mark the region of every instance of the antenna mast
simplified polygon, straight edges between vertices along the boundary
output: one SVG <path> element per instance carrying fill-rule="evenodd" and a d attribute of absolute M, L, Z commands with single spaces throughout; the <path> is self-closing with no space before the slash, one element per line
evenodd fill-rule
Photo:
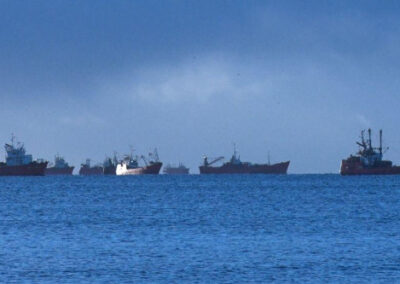
<path fill-rule="evenodd" d="M 371 134 L 371 130 L 369 127 L 368 132 L 369 139 L 368 140 L 370 150 L 372 147 Z"/>
<path fill-rule="evenodd" d="M 362 130 L 361 133 L 361 139 L 362 139 L 361 143 L 363 148 L 366 148 L 366 145 L 364 136 L 365 130 Z"/>
<path fill-rule="evenodd" d="M 159 162 L 159 157 L 157 148 L 154 149 L 154 154 L 155 162 Z"/>
<path fill-rule="evenodd" d="M 135 150 L 132 145 L 128 146 L 130 147 L 130 158 L 133 159 L 133 154 Z"/>

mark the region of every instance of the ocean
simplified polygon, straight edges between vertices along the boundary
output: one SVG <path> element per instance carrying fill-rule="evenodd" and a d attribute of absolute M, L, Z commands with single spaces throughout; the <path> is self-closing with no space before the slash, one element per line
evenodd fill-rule
<path fill-rule="evenodd" d="M 400 283 L 400 176 L 342 177 L 338 175 L 302 175 L 270 176 L 266 175 L 176 176 L 154 176 L 98 177 L 18 177 L 0 178 L 0 283 L 271 283 Z"/>

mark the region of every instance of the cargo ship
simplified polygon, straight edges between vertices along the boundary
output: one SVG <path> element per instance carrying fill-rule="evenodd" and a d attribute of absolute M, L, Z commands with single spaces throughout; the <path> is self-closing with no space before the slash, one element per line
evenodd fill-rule
<path fill-rule="evenodd" d="M 18 142 L 16 146 L 14 143 L 14 134 L 11 139 L 11 144 L 5 144 L 6 158 L 6 162 L 0 162 L 0 176 L 44 176 L 48 161 L 38 160 L 34 161 L 31 155 L 27 155 L 23 144 Z"/>
<path fill-rule="evenodd" d="M 114 153 L 114 157 L 111 159 L 110 157 L 106 157 L 106 158 L 103 163 L 103 169 L 104 175 L 116 175 L 116 168 L 118 163 L 118 159 L 117 158 L 116 153 Z"/>
<path fill-rule="evenodd" d="M 99 166 L 100 165 L 91 166 L 91 161 L 90 159 L 86 159 L 86 162 L 82 164 L 81 163 L 81 167 L 79 171 L 79 175 L 89 176 L 94 175 L 103 175 L 103 167 Z"/>
<path fill-rule="evenodd" d="M 179 166 L 175 166 L 168 164 L 168 165 L 164 167 L 163 172 L 164 174 L 175 175 L 189 174 L 189 168 L 185 167 L 182 163 L 179 163 Z"/>
<path fill-rule="evenodd" d="M 365 130 L 361 131 L 361 142 L 356 142 L 359 147 L 359 150 L 356 155 L 350 155 L 350 157 L 346 159 L 342 160 L 340 171 L 340 175 L 396 175 L 400 174 L 400 166 L 394 166 L 392 161 L 387 160 L 383 160 L 383 156 L 382 137 L 383 133 L 380 129 L 379 138 L 380 142 L 380 146 L 376 148 L 372 146 L 371 129 L 368 129 L 368 139 L 365 138 Z M 384 149 L 387 150 L 388 148 Z"/>
<path fill-rule="evenodd" d="M 162 164 L 159 160 L 157 150 L 154 150 L 154 153 L 150 153 L 148 158 L 141 156 L 135 156 L 131 153 L 130 155 L 126 155 L 122 161 L 118 163 L 116 170 L 116 175 L 140 175 L 151 174 L 155 175 L 159 174 Z M 145 165 L 141 166 L 139 164 L 139 160 L 143 160 Z"/>
<path fill-rule="evenodd" d="M 69 166 L 69 165 L 65 160 L 64 158 L 58 155 L 56 155 L 55 158 L 54 165 L 51 165 L 45 169 L 45 175 L 72 175 L 74 168 L 73 166 Z"/>
<path fill-rule="evenodd" d="M 288 166 L 289 168 L 290 161 L 273 164 L 269 163 L 265 164 L 254 164 L 247 162 L 242 162 L 237 154 L 236 147 L 234 147 L 234 152 L 229 162 L 224 163 L 220 166 L 211 166 L 214 164 L 224 159 L 222 156 L 209 161 L 207 155 L 203 159 L 203 164 L 199 168 L 201 174 L 287 174 Z"/>

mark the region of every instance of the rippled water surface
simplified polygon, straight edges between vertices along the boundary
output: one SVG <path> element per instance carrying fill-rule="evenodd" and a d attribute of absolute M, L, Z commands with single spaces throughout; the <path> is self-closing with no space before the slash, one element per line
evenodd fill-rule
<path fill-rule="evenodd" d="M 0 283 L 32 282 L 37 283 L 213 283 L 265 283 L 272 282 L 327 283 L 400 282 L 400 177 L 342 177 L 335 175 L 231 176 L 217 176 L 64 177 L 0 178 Z"/>

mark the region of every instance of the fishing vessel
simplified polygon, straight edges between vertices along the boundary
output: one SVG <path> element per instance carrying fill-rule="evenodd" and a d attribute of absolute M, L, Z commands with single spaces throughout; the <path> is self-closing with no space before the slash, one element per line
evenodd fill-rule
<path fill-rule="evenodd" d="M 387 160 L 383 160 L 383 151 L 389 148 L 383 149 L 383 131 L 380 129 L 379 136 L 380 143 L 379 147 L 372 147 L 372 139 L 371 137 L 372 133 L 371 129 L 368 129 L 368 139 L 365 138 L 365 130 L 361 131 L 361 142 L 356 142 L 359 147 L 359 151 L 354 155 L 350 155 L 350 157 L 341 161 L 340 175 L 396 175 L 400 174 L 400 166 L 394 166 L 392 161 Z"/>
<path fill-rule="evenodd" d="M 48 165 L 50 166 L 45 169 L 45 175 L 72 175 L 74 168 L 73 166 L 69 166 L 69 165 L 65 160 L 65 159 L 57 154 L 55 157 L 54 164 L 52 165 Z"/>
<path fill-rule="evenodd" d="M 132 150 L 130 155 L 126 155 L 122 161 L 118 163 L 116 170 L 116 175 L 134 175 L 155 174 L 159 174 L 162 164 L 159 159 L 159 157 L 156 148 L 153 153 L 149 153 L 148 159 L 144 156 L 134 156 Z M 139 165 L 139 160 L 142 160 L 144 163 L 144 165 Z"/>
<path fill-rule="evenodd" d="M 118 163 L 118 159 L 117 158 L 116 153 L 114 153 L 114 157 L 113 158 L 107 157 L 106 158 L 103 163 L 103 169 L 104 175 L 116 175 L 116 168 Z"/>
<path fill-rule="evenodd" d="M 170 165 L 171 164 L 166 165 L 163 169 L 163 173 L 166 174 L 174 175 L 189 174 L 189 168 L 188 168 L 181 163 L 180 162 L 178 166 Z"/>
<path fill-rule="evenodd" d="M 234 152 L 231 158 L 228 162 L 224 163 L 220 166 L 212 166 L 216 163 L 223 160 L 224 158 L 223 156 L 213 159 L 210 162 L 207 156 L 204 156 L 203 160 L 203 164 L 199 168 L 201 174 L 287 174 L 288 166 L 289 168 L 290 161 L 273 164 L 269 162 L 265 164 L 254 164 L 247 162 L 242 162 L 236 151 L 236 147 L 234 145 Z"/>
<path fill-rule="evenodd" d="M 79 175 L 89 176 L 94 175 L 103 175 L 103 167 L 99 166 L 100 165 L 91 166 L 91 161 L 90 159 L 86 159 L 86 162 L 82 164 L 81 163 L 81 167 L 79 171 Z"/>
<path fill-rule="evenodd" d="M 6 161 L 0 163 L 0 176 L 44 176 L 45 172 L 48 162 L 43 160 L 38 160 L 34 161 L 31 154 L 26 154 L 25 148 L 23 144 L 19 142 L 16 145 L 14 142 L 15 138 L 12 134 L 11 144 L 5 144 L 6 157 Z"/>

